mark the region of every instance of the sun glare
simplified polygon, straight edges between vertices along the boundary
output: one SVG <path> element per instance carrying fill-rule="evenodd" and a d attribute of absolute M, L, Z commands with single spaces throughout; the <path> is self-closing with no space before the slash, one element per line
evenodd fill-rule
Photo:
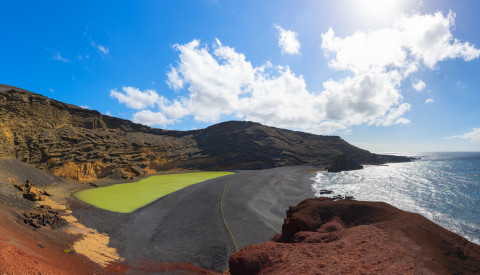
<path fill-rule="evenodd" d="M 402 13 L 407 11 L 411 4 L 415 2 L 411 0 L 351 0 L 352 7 L 355 14 L 363 20 L 375 24 L 381 24 L 385 23 L 390 22 Z"/>

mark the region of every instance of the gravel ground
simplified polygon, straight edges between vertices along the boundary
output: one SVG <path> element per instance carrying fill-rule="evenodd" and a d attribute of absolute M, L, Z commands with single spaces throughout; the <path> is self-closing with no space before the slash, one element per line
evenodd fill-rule
<path fill-rule="evenodd" d="M 231 253 L 235 252 L 235 246 L 223 222 L 220 207 L 221 198 L 226 184 L 228 184 L 223 203 L 224 216 L 234 236 L 238 249 L 248 245 L 262 243 L 271 239 L 274 234 L 281 232 L 285 211 L 290 206 L 298 204 L 303 199 L 315 196 L 311 189 L 312 177 L 316 176 L 311 167 L 299 166 L 250 171 L 239 171 L 235 174 L 211 180 L 188 187 L 164 197 L 134 212 L 127 214 L 120 214 L 91 207 L 77 201 L 72 202 L 74 213 L 85 225 L 106 233 L 111 237 L 110 245 L 118 249 L 120 256 L 124 257 L 128 265 L 135 266 L 146 260 L 174 262 L 191 262 L 199 266 L 220 272 L 228 270 L 228 259 Z"/>

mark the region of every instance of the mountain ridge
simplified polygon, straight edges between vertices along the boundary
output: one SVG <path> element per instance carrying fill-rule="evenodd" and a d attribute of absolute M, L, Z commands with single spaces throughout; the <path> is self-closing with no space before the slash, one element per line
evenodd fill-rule
<path fill-rule="evenodd" d="M 128 178 L 164 171 L 183 169 L 201 170 L 260 169 L 283 166 L 321 164 L 331 161 L 335 156 L 345 154 L 361 164 L 382 164 L 388 162 L 409 161 L 409 158 L 374 154 L 354 146 L 337 136 L 324 136 L 266 126 L 256 122 L 236 121 L 222 122 L 200 130 L 180 131 L 153 128 L 62 102 L 22 89 L 0 84 L 0 157 L 15 158 L 62 177 L 80 180 L 93 180 L 109 176 Z"/>

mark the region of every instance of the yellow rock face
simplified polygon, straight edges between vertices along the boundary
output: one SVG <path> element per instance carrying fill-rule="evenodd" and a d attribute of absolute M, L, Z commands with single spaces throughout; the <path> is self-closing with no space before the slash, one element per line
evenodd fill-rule
<path fill-rule="evenodd" d="M 106 165 L 99 161 L 92 163 L 80 163 L 78 164 L 73 162 L 69 162 L 60 167 L 52 172 L 56 175 L 65 178 L 73 179 L 81 181 L 87 181 L 99 179 L 104 177 L 108 175 L 112 172 L 112 168 Z"/>
<path fill-rule="evenodd" d="M 15 140 L 13 132 L 1 122 L 0 123 L 0 147 L 2 147 L 2 149 L 0 153 L 0 155 L 4 155 L 8 156 L 10 155 L 14 155 L 14 148 L 15 144 L 14 143 Z"/>
<path fill-rule="evenodd" d="M 9 129 L 5 128 L 3 130 L 7 141 L 11 143 L 15 142 L 14 141 L 14 136 L 13 134 Z"/>

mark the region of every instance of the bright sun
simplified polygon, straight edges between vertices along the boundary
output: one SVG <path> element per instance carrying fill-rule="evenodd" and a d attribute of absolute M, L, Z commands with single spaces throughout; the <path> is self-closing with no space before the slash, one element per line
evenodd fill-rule
<path fill-rule="evenodd" d="M 381 23 L 386 21 L 390 21 L 399 15 L 407 9 L 415 1 L 411 0 L 351 0 L 353 11 L 356 15 L 366 21 Z"/>

